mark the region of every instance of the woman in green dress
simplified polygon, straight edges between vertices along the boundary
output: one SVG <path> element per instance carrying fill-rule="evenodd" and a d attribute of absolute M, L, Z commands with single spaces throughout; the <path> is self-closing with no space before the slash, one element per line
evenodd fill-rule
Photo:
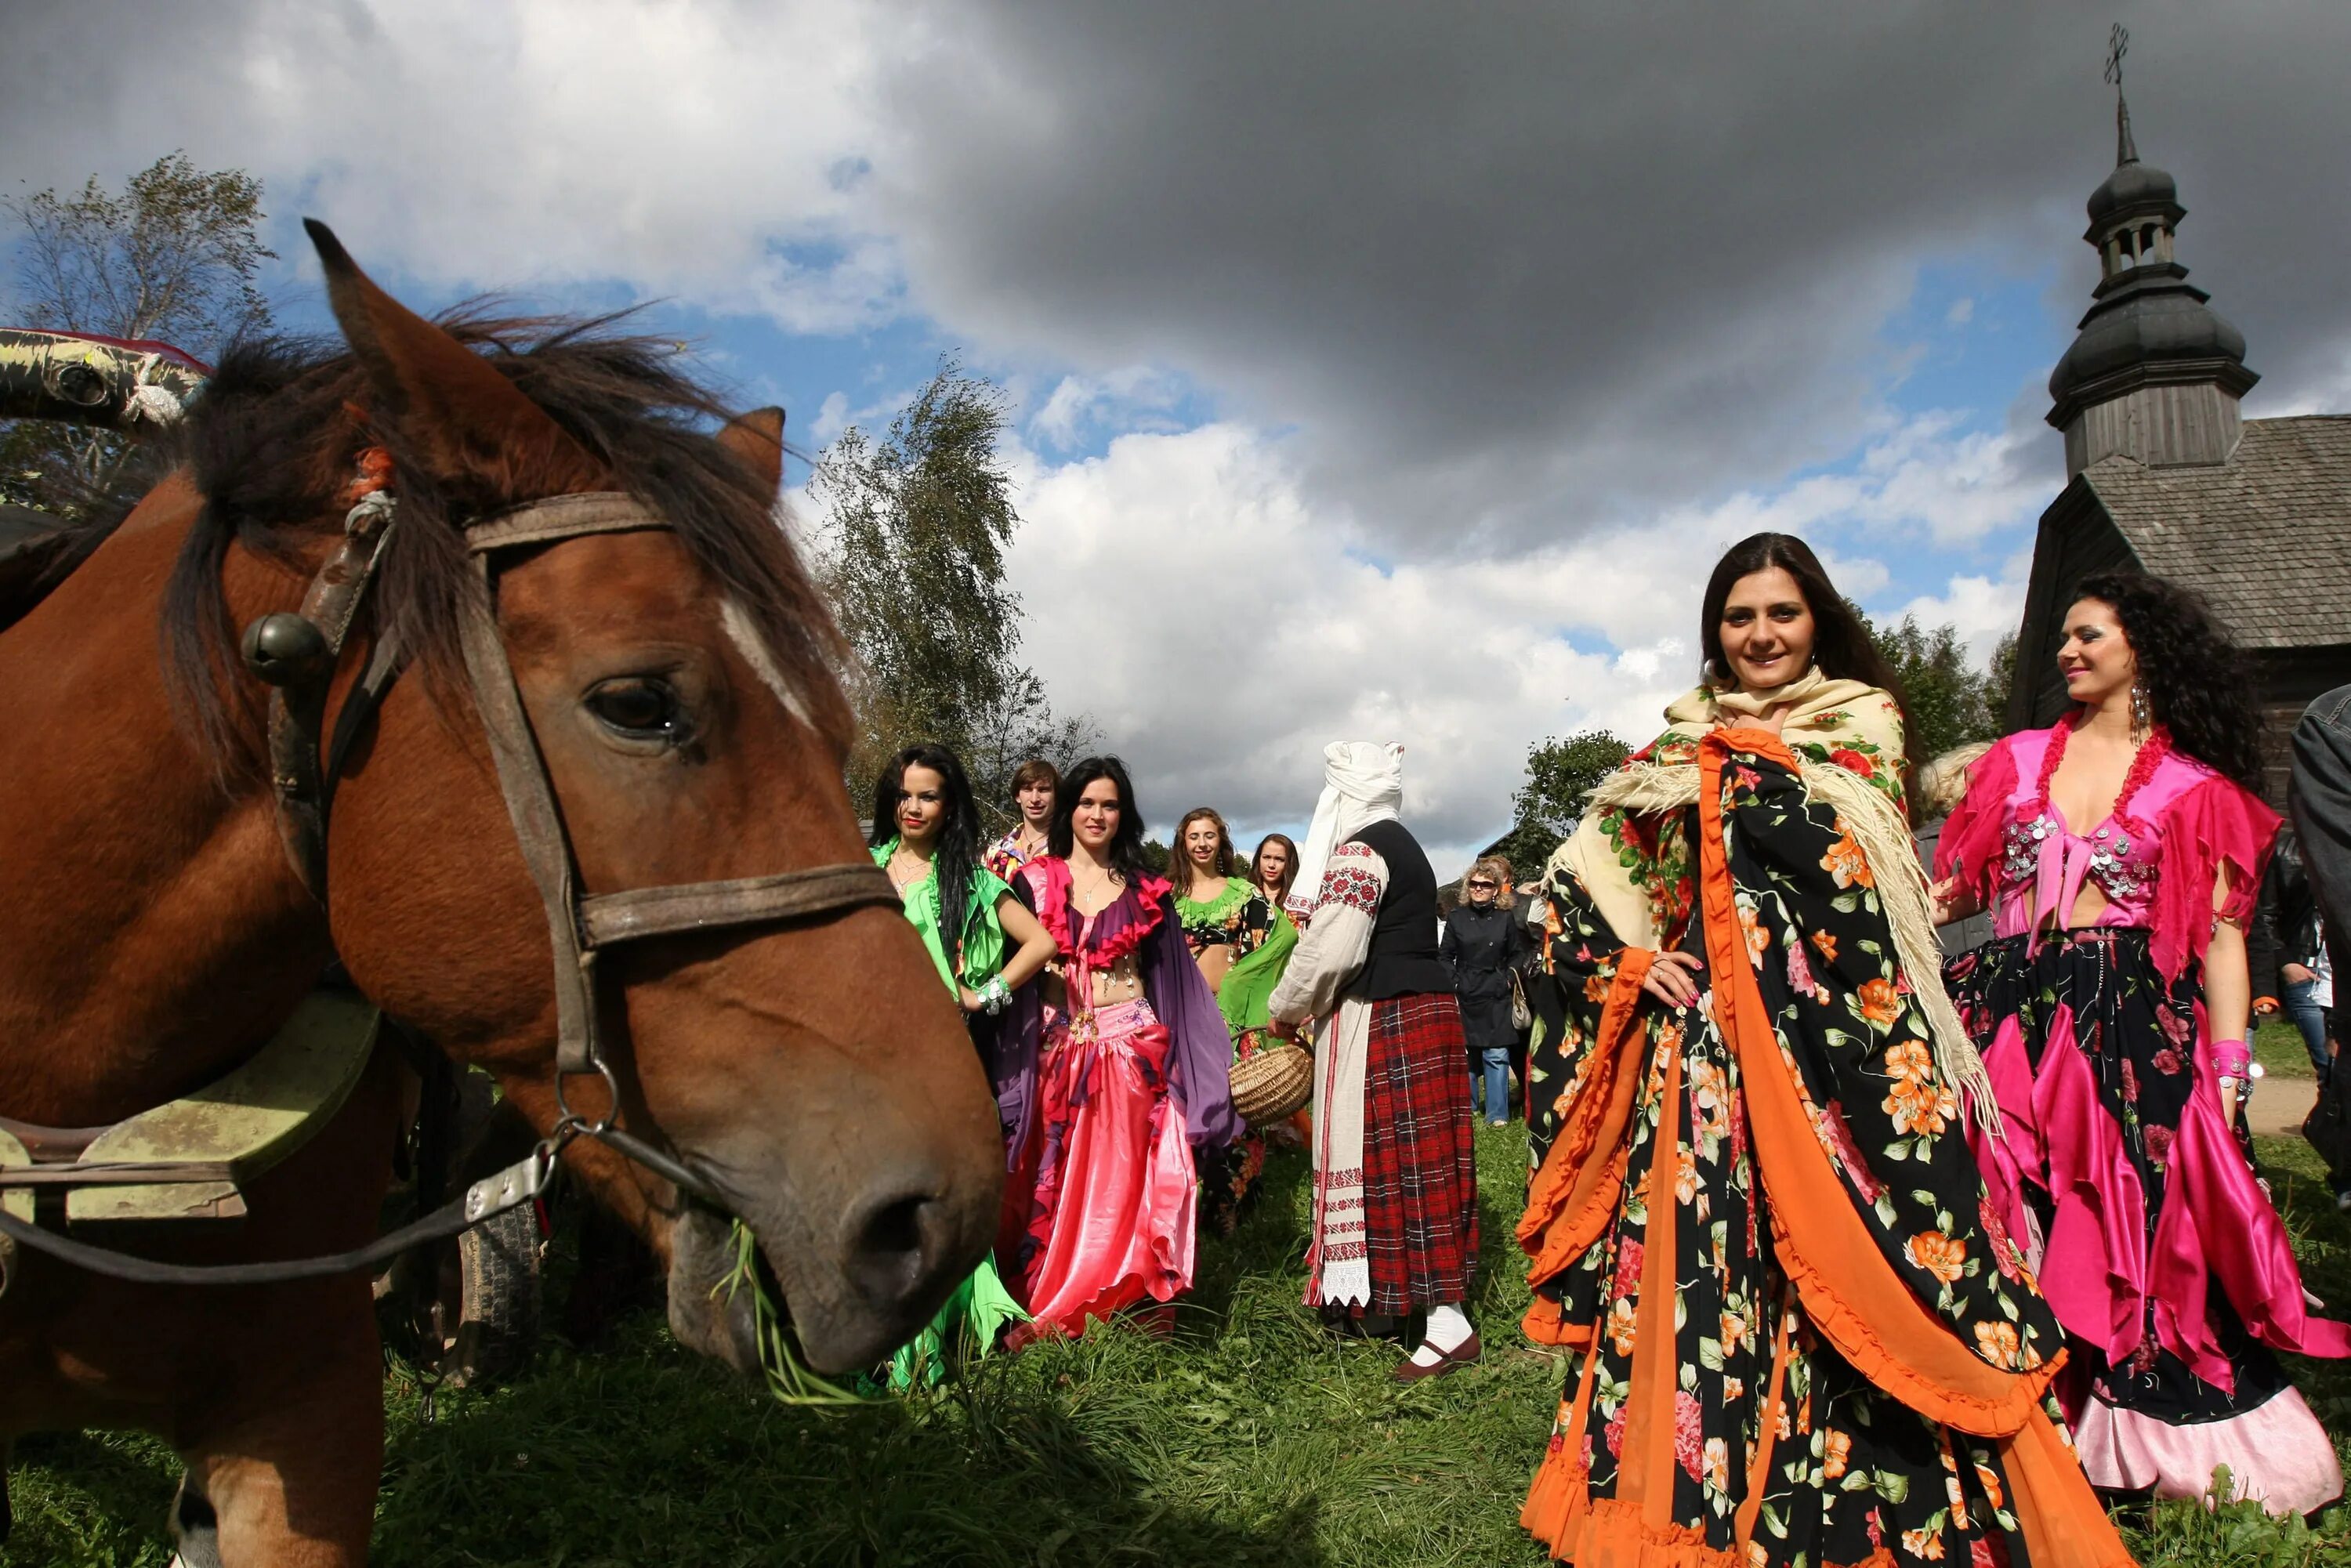
<path fill-rule="evenodd" d="M 1239 874 L 1228 831 L 1219 813 L 1204 806 L 1186 814 L 1176 829 L 1176 908 L 1189 947 L 1208 983 L 1234 1040 L 1236 1061 L 1252 1052 L 1269 1022 L 1265 1003 L 1296 940 L 1296 930 L 1255 882 Z M 1202 1230 L 1230 1236 L 1263 1170 L 1267 1141 L 1260 1131 L 1249 1130 L 1231 1145 L 1200 1160 Z"/>
<path fill-rule="evenodd" d="M 1000 879 L 982 864 L 977 814 L 966 773 L 952 750 L 925 742 L 900 750 L 883 769 L 875 784 L 870 840 L 873 861 L 888 873 L 949 991 L 956 997 L 985 1061 L 984 1039 L 1016 989 L 1034 977 L 1055 952 L 1053 939 Z M 902 1392 L 919 1380 L 934 1386 L 943 1379 L 946 1346 L 967 1325 L 982 1354 L 994 1347 L 998 1333 L 1026 1316 L 1003 1286 L 991 1257 L 956 1291 L 930 1324 L 893 1359 L 890 1385 Z"/>

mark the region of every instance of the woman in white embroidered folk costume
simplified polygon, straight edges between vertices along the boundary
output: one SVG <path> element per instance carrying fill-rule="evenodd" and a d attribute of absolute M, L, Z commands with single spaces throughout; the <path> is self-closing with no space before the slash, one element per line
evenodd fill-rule
<path fill-rule="evenodd" d="M 1354 741 L 1327 747 L 1325 785 L 1293 885 L 1292 907 L 1307 915 L 1306 930 L 1269 1006 L 1279 1033 L 1319 1019 L 1313 1120 L 1314 1202 L 1306 1302 L 1360 1319 L 1426 1313 L 1426 1340 L 1395 1375 L 1408 1383 L 1476 1362 L 1481 1346 L 1463 1311 L 1479 1248 L 1472 1117 L 1461 1066 L 1465 1050 L 1459 1008 L 1439 953 L 1435 877 L 1425 854 L 1399 821 L 1402 747 Z"/>

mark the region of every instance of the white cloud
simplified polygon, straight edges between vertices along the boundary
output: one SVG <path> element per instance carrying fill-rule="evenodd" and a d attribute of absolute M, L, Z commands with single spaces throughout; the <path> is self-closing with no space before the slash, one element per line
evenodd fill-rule
<path fill-rule="evenodd" d="M 1137 430 L 1170 432 L 1181 426 L 1169 416 L 1181 400 L 1185 389 L 1180 379 L 1155 366 L 1134 365 L 1117 368 L 1095 379 L 1073 374 L 1061 376 L 1043 403 L 1029 417 L 1028 433 L 1050 448 L 1067 451 L 1095 430 L 1117 433 Z"/>
<path fill-rule="evenodd" d="M 1946 325 L 1952 328 L 1961 327 L 1971 321 L 1975 308 L 1975 299 L 1971 297 L 1963 296 L 1952 301 L 1945 315 Z"/>
<path fill-rule="evenodd" d="M 1058 704 L 1088 711 L 1138 772 L 1147 814 L 1161 826 L 1195 803 L 1215 802 L 1246 832 L 1303 821 L 1319 788 L 1321 747 L 1332 738 L 1374 737 L 1405 744 L 1409 813 L 1439 855 L 1464 853 L 1507 826 L 1508 801 L 1529 741 L 1598 721 L 1629 733 L 1644 729 L 1682 673 L 1633 684 L 1611 674 L 1614 656 L 1597 635 L 1562 636 L 1579 589 L 1608 592 L 1586 552 L 1552 552 L 1533 562 L 1420 563 L 1384 570 L 1352 553 L 1349 520 L 1314 508 L 1281 444 L 1236 424 L 1212 424 L 1179 434 L 1119 436 L 1102 457 L 1056 466 L 1022 455 L 1022 529 L 1011 555 L 1012 581 L 1024 597 L 1025 654 L 1045 676 Z M 1628 559 L 1620 598 L 1674 593 L 1637 584 Z"/>
<path fill-rule="evenodd" d="M 2047 429 L 1955 433 L 1958 415 L 1938 412 L 1914 416 L 1866 451 L 1858 478 L 1870 491 L 1860 513 L 1872 523 L 1898 528 L 1925 527 L 1938 545 L 1967 544 L 2035 517 L 2063 484 L 2062 449 Z"/>
<path fill-rule="evenodd" d="M 2015 553 L 2002 563 L 1998 578 L 1979 574 L 1956 574 L 1942 593 L 1918 596 L 1903 605 L 1894 617 L 1914 616 L 1922 626 L 1953 625 L 1979 665 L 1987 664 L 2001 640 L 2016 632 L 2021 626 L 2031 563 L 2030 549 Z"/>
<path fill-rule="evenodd" d="M 83 0 L 11 9 L 11 52 L 76 67 L 38 69 L 0 114 L 14 172 L 38 183 L 78 181 L 95 167 L 119 175 L 181 146 L 203 167 L 239 166 L 265 177 L 273 214 L 324 217 L 363 264 L 448 290 L 622 280 L 643 296 L 677 294 L 711 308 L 764 312 L 793 329 L 841 332 L 896 310 L 900 285 L 893 246 L 855 219 L 860 181 L 844 177 L 870 145 L 883 16 L 834 0 L 643 5 L 635 0 L 261 1 L 178 9 Z"/>
<path fill-rule="evenodd" d="M 848 401 L 845 392 L 836 390 L 825 396 L 810 428 L 811 439 L 820 445 L 831 444 L 851 422 L 848 410 Z"/>
<path fill-rule="evenodd" d="M 1014 455 L 1023 525 L 1009 557 L 1012 583 L 1024 598 L 1024 653 L 1064 710 L 1088 712 L 1136 771 L 1148 819 L 1162 827 L 1194 804 L 1217 805 L 1243 834 L 1303 821 L 1319 788 L 1321 747 L 1333 738 L 1395 740 L 1406 745 L 1407 815 L 1443 867 L 1503 831 L 1530 743 L 1596 725 L 1638 743 L 1658 729 L 1663 705 L 1696 679 L 1696 616 L 1706 577 L 1726 546 L 1760 528 L 1806 533 L 1843 591 L 1867 599 L 1891 580 L 1873 542 L 1888 488 L 1923 472 L 1973 461 L 1967 440 L 1934 428 L 1891 430 L 1852 477 L 1819 478 L 1501 556 L 1435 549 L 1384 565 L 1367 554 L 1359 521 L 1311 493 L 1291 441 L 1223 422 L 1177 433 L 1121 435 L 1101 457 L 1058 464 L 1024 448 Z M 1913 601 L 1924 618 L 1995 639 L 1998 595 L 2014 590 L 1963 578 L 1947 599 Z"/>

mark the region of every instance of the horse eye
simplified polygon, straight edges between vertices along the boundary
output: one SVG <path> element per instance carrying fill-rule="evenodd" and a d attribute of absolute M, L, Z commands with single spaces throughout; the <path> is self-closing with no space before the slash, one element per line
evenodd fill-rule
<path fill-rule="evenodd" d="M 684 716 L 674 690 L 664 683 L 651 679 L 626 677 L 603 682 L 590 692 L 586 699 L 590 710 L 607 726 L 632 738 L 675 738 L 684 729 Z"/>

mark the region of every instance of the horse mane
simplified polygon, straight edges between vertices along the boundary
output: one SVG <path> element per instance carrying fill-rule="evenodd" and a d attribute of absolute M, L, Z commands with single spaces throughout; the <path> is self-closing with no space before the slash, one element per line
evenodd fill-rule
<path fill-rule="evenodd" d="M 292 564 L 306 543 L 340 531 L 360 451 L 380 445 L 392 455 L 399 522 L 380 565 L 370 609 L 428 679 L 447 682 L 461 666 L 457 628 L 472 575 L 461 528 L 517 501 L 504 486 L 500 453 L 475 454 L 473 473 L 431 475 L 395 430 L 373 425 L 364 413 L 372 392 L 363 367 L 338 340 L 271 336 L 233 343 L 204 392 L 156 456 L 188 469 L 205 504 L 181 552 L 166 597 L 161 634 L 176 710 L 226 779 L 251 775 L 263 766 L 258 718 L 263 693 L 240 666 L 220 571 L 231 544 Z M 775 514 L 775 496 L 764 478 L 715 439 L 729 410 L 683 370 L 676 344 L 613 331 L 618 318 L 504 318 L 461 310 L 435 323 L 481 355 L 609 470 L 609 483 L 653 508 L 747 616 L 820 736 L 838 751 L 845 747 L 850 716 L 836 676 L 844 645 L 831 614 Z M 110 531 L 138 497 L 130 495 L 85 523 L 78 559 Z"/>

